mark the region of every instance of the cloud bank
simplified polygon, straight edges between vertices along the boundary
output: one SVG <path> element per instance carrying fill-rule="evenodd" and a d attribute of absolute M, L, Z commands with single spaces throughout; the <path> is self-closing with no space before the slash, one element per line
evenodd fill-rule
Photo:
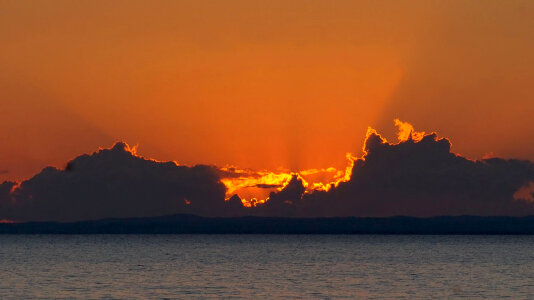
<path fill-rule="evenodd" d="M 7 219 L 19 221 L 41 221 L 46 220 L 67 221 L 93 219 L 156 216 L 177 213 L 188 213 L 209 216 L 226 216 L 229 208 L 224 199 L 226 188 L 220 181 L 217 170 L 209 166 L 200 165 L 192 167 L 180 166 L 173 162 L 159 162 L 138 156 L 124 143 L 117 143 L 110 149 L 99 150 L 91 155 L 82 155 L 69 162 L 64 170 L 51 167 L 46 168 L 32 178 L 17 185 L 12 182 L 4 182 L 0 187 L 0 219 Z"/>
<path fill-rule="evenodd" d="M 512 159 L 508 160 L 496 158 L 473 161 L 450 152 L 451 144 L 446 138 L 439 138 L 435 133 L 418 135 L 418 139 L 414 139 L 415 134 L 410 134 L 406 139 L 394 144 L 389 143 L 375 131 L 370 130 L 365 142 L 364 156 L 360 159 L 355 160 L 349 181 L 340 183 L 326 192 L 320 191 L 291 198 L 283 198 L 297 208 L 286 210 L 287 215 L 294 212 L 299 216 L 374 216 L 379 217 L 401 215 L 418 216 L 422 217 L 444 215 L 526 215 L 534 213 L 534 203 L 514 197 L 514 193 L 534 179 L 534 166 L 531 162 Z M 281 196 L 281 192 L 275 196 Z"/>
<path fill-rule="evenodd" d="M 82 155 L 69 162 L 63 170 L 49 166 L 30 179 L 20 182 L 5 182 L 0 185 L 0 219 L 19 221 L 69 221 L 108 218 L 143 217 L 182 213 L 221 217 L 250 215 L 269 216 L 314 217 L 353 216 L 379 217 L 405 215 L 422 217 L 444 215 L 505 215 L 516 216 L 534 214 L 534 205 L 530 189 L 534 180 L 534 164 L 528 161 L 496 158 L 477 160 L 470 160 L 451 152 L 451 142 L 447 139 L 438 137 L 436 133 L 415 132 L 410 124 L 395 120 L 399 130 L 398 143 L 391 143 L 370 128 L 364 143 L 364 156 L 352 160 L 346 174 L 333 169 L 304 171 L 300 173 L 275 173 L 200 165 L 191 167 L 178 165 L 174 162 L 162 162 L 141 157 L 125 143 L 119 142 L 109 149 L 102 149 L 90 155 Z M 241 188 L 251 188 L 271 192 L 265 200 L 242 200 L 235 192 Z M 321 173 L 333 174 L 330 182 L 307 182 L 305 176 Z"/>

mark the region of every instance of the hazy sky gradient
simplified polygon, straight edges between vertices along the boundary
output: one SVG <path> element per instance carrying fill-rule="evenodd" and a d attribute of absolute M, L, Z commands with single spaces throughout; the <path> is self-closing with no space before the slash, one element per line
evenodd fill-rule
<path fill-rule="evenodd" d="M 0 180 L 25 178 L 47 165 L 61 166 L 73 157 L 122 140 L 139 145 L 141 155 L 187 164 L 202 163 L 268 169 L 283 167 L 291 170 L 333 167 L 342 169 L 346 165 L 345 152 L 359 154 L 367 126 L 376 127 L 388 137 L 394 136 L 393 118 L 400 118 L 427 132 L 434 131 L 453 140 L 453 150 L 468 157 L 479 158 L 491 153 L 495 156 L 534 159 L 534 68 L 534 1 L 250 1 L 0 1 L 0 137 Z"/>

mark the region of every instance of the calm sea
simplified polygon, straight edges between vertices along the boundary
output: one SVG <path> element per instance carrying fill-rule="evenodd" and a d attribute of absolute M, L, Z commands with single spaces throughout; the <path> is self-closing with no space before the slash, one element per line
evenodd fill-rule
<path fill-rule="evenodd" d="M 84 235 L 2 235 L 0 239 L 0 299 L 63 298 L 67 299 L 120 298 L 124 299 L 255 298 L 350 298 L 495 298 L 508 297 L 516 299 L 534 298 L 534 237 L 528 236 L 381 236 L 355 235 L 351 236 L 291 235 Z"/>

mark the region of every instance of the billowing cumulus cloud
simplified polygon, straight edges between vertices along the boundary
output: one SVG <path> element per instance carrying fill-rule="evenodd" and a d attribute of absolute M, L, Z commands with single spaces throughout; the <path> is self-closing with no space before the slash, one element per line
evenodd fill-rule
<path fill-rule="evenodd" d="M 534 166 L 531 162 L 512 159 L 508 160 L 495 158 L 473 161 L 452 153 L 450 141 L 435 134 L 412 134 L 400 133 L 399 138 L 400 142 L 393 144 L 388 142 L 374 130 L 369 130 L 364 149 L 364 156 L 360 159 L 355 160 L 349 181 L 340 183 L 326 192 L 314 192 L 289 199 L 295 206 L 296 216 L 390 216 L 399 215 L 422 216 L 451 215 L 526 215 L 534 213 L 534 205 L 530 202 L 514 197 L 515 193 L 534 179 Z"/>
<path fill-rule="evenodd" d="M 224 200 L 226 188 L 220 181 L 217 170 L 212 167 L 200 165 L 192 167 L 180 166 L 173 162 L 159 162 L 139 157 L 125 143 L 117 143 L 110 149 L 101 150 L 91 155 L 82 155 L 73 160 L 62 170 L 51 167 L 47 167 L 31 179 L 24 181 L 18 186 L 8 181 L 0 185 L 0 218 L 20 221 L 47 220 L 67 221 L 88 219 L 155 216 L 179 213 L 187 213 L 211 216 L 225 216 L 229 208 Z"/>
<path fill-rule="evenodd" d="M 247 215 L 303 217 L 358 216 L 374 216 L 378 217 L 402 215 L 417 216 L 458 215 L 534 215 L 533 187 L 534 177 L 534 164 L 528 161 L 496 158 L 471 160 L 451 152 L 451 142 L 432 133 L 416 132 L 410 124 L 396 120 L 399 131 L 397 144 L 389 142 L 373 129 L 369 129 L 364 145 L 364 154 L 360 159 L 349 156 L 350 164 L 345 172 L 331 168 L 289 172 L 279 170 L 275 172 L 200 165 L 189 167 L 170 162 L 161 162 L 140 157 L 126 143 L 117 143 L 112 148 L 100 150 L 90 155 L 82 155 L 69 162 L 63 170 L 49 166 L 33 177 L 23 182 L 5 182 L 0 185 L 0 219 L 20 221 L 50 220 L 67 221 L 104 218 L 141 217 L 185 213 L 206 216 L 240 216 Z M 245 198 L 243 192 L 261 192 L 265 197 Z M 327 178 L 327 181 L 313 181 L 318 178 Z"/>

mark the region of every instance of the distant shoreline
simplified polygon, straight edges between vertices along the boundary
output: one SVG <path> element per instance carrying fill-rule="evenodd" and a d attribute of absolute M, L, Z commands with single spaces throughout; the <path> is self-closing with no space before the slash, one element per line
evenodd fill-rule
<path fill-rule="evenodd" d="M 534 216 L 516 217 L 493 216 L 489 217 L 477 216 L 447 216 L 426 218 L 406 217 L 366 218 L 351 217 L 329 218 L 293 218 L 257 217 L 210 218 L 191 215 L 173 215 L 160 217 L 117 219 L 109 219 L 65 223 L 53 222 L 0 223 L 0 234 L 412 234 L 435 235 L 534 235 Z"/>

